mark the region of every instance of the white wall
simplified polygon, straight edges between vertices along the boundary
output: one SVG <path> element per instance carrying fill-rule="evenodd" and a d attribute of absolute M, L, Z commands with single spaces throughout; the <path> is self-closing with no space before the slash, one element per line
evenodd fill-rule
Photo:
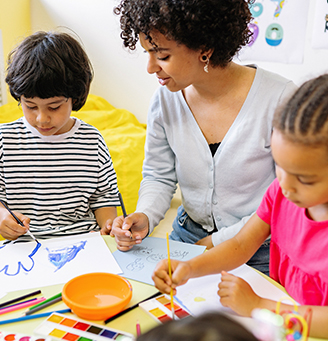
<path fill-rule="evenodd" d="M 33 31 L 55 29 L 59 26 L 66 26 L 75 32 L 81 39 L 94 67 L 95 77 L 90 92 L 103 97 L 114 106 L 127 109 L 133 113 L 142 123 L 146 123 L 147 111 L 150 99 L 158 85 L 155 75 L 148 75 L 146 68 L 147 57 L 139 46 L 138 52 L 130 52 L 122 47 L 122 42 L 120 38 L 119 18 L 113 14 L 113 8 L 120 0 L 31 0 L 32 26 Z M 262 67 L 280 74 L 293 80 L 298 84 L 311 77 L 328 71 L 328 50 L 312 50 L 311 45 L 311 40 L 315 0 L 298 0 L 302 1 L 310 1 L 309 18 L 307 30 L 305 54 L 303 64 L 289 65 L 278 63 L 253 62 Z"/>
<path fill-rule="evenodd" d="M 158 85 L 157 80 L 145 71 L 147 59 L 146 55 L 141 48 L 136 52 L 131 53 L 123 47 L 120 35 L 119 18 L 112 13 L 117 0 L 31 0 L 32 26 L 33 31 L 58 29 L 58 25 L 68 27 L 76 33 L 81 39 L 94 67 L 95 77 L 91 87 L 91 93 L 104 97 L 108 101 L 116 107 L 127 109 L 135 115 L 142 123 L 146 123 L 147 111 L 151 96 Z M 61 27 L 60 30 L 66 31 Z"/>

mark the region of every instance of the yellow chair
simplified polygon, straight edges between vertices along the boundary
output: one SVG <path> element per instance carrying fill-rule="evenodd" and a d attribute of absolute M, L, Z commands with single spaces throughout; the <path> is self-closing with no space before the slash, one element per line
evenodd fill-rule
<path fill-rule="evenodd" d="M 142 165 L 144 157 L 144 147 L 146 132 L 146 125 L 140 123 L 134 115 L 127 110 L 115 108 L 104 99 L 98 96 L 93 95 L 89 95 L 86 103 L 80 111 L 76 112 L 72 112 L 72 116 L 76 117 L 96 127 L 101 133 L 104 138 L 110 152 L 115 170 L 117 175 L 118 186 L 123 198 L 126 209 L 128 214 L 134 212 L 137 203 L 139 186 L 142 178 Z M 0 123 L 5 123 L 14 121 L 23 115 L 21 108 L 16 103 L 9 103 L 0 107 Z M 122 214 L 121 208 L 118 208 L 118 215 Z"/>

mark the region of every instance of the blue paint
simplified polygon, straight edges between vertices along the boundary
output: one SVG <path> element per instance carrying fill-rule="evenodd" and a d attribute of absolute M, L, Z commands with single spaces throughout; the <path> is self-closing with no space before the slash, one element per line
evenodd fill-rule
<path fill-rule="evenodd" d="M 74 259 L 78 253 L 80 251 L 83 249 L 87 241 L 82 241 L 78 243 L 63 248 L 57 249 L 58 250 L 54 249 L 51 250 L 47 248 L 46 249 L 48 252 L 48 258 L 51 263 L 56 266 L 56 271 L 63 267 L 64 265 Z"/>
<path fill-rule="evenodd" d="M 37 252 L 41 246 L 41 244 L 37 242 L 36 246 L 28 256 L 31 260 L 32 264 L 30 268 L 26 268 L 20 261 L 18 262 L 17 271 L 14 273 L 9 273 L 9 264 L 5 265 L 1 270 L 0 268 L 0 274 L 2 271 L 5 275 L 10 276 L 15 276 L 19 274 L 20 272 L 20 271 L 24 270 L 25 272 L 29 272 L 34 268 L 35 264 L 33 257 Z M 9 244 L 6 244 L 2 246 L 1 245 L 0 250 L 7 246 L 8 245 L 9 247 Z"/>

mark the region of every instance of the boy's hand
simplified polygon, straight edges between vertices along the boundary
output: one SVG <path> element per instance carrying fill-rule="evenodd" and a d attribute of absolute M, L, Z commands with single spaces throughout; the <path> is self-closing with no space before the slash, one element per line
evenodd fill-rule
<path fill-rule="evenodd" d="M 186 283 L 191 275 L 191 269 L 190 265 L 186 262 L 179 261 L 171 259 L 172 281 L 169 276 L 168 261 L 166 259 L 161 261 L 157 264 L 153 273 L 152 278 L 157 289 L 166 294 L 170 294 L 171 288 L 172 287 L 174 296 L 176 293 L 176 287 Z"/>
<path fill-rule="evenodd" d="M 247 282 L 240 278 L 226 272 L 222 271 L 221 275 L 222 277 L 221 281 L 218 286 L 219 287 L 218 294 L 220 297 L 220 301 L 223 306 L 230 308 L 237 313 L 242 316 L 246 316 L 250 317 L 253 309 L 260 307 L 261 297 L 255 294 L 252 288 Z"/>
<path fill-rule="evenodd" d="M 105 223 L 103 227 L 101 228 L 100 233 L 102 235 L 109 235 L 111 232 L 113 221 L 112 219 L 108 219 Z"/>
<path fill-rule="evenodd" d="M 21 226 L 5 208 L 1 207 L 0 210 L 0 233 L 3 238 L 10 240 L 14 240 L 18 238 L 20 236 L 25 234 L 29 228 L 30 218 L 27 217 L 20 213 L 14 212 L 17 217 L 21 220 L 24 225 L 25 226 Z"/>
<path fill-rule="evenodd" d="M 141 213 L 133 213 L 124 218 L 123 216 L 117 217 L 114 221 L 112 225 L 112 229 L 110 233 L 111 236 L 115 236 L 117 247 L 120 251 L 127 251 L 131 249 L 135 244 L 140 244 L 143 238 L 147 236 L 149 229 L 149 223 L 148 218 L 145 214 Z"/>

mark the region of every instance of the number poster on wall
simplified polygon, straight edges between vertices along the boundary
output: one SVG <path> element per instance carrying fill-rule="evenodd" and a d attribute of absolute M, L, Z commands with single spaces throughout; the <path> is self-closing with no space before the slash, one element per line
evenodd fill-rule
<path fill-rule="evenodd" d="M 238 59 L 242 61 L 250 60 L 299 64 L 303 62 L 304 47 L 309 4 L 309 0 L 256 0 L 250 7 L 253 19 L 249 26 L 253 34 L 252 38 L 250 43 L 240 51 Z"/>
<path fill-rule="evenodd" d="M 312 47 L 315 49 L 327 49 L 328 47 L 328 1 L 326 0 L 317 0 L 316 2 L 315 15 L 313 27 L 312 43 Z"/>

